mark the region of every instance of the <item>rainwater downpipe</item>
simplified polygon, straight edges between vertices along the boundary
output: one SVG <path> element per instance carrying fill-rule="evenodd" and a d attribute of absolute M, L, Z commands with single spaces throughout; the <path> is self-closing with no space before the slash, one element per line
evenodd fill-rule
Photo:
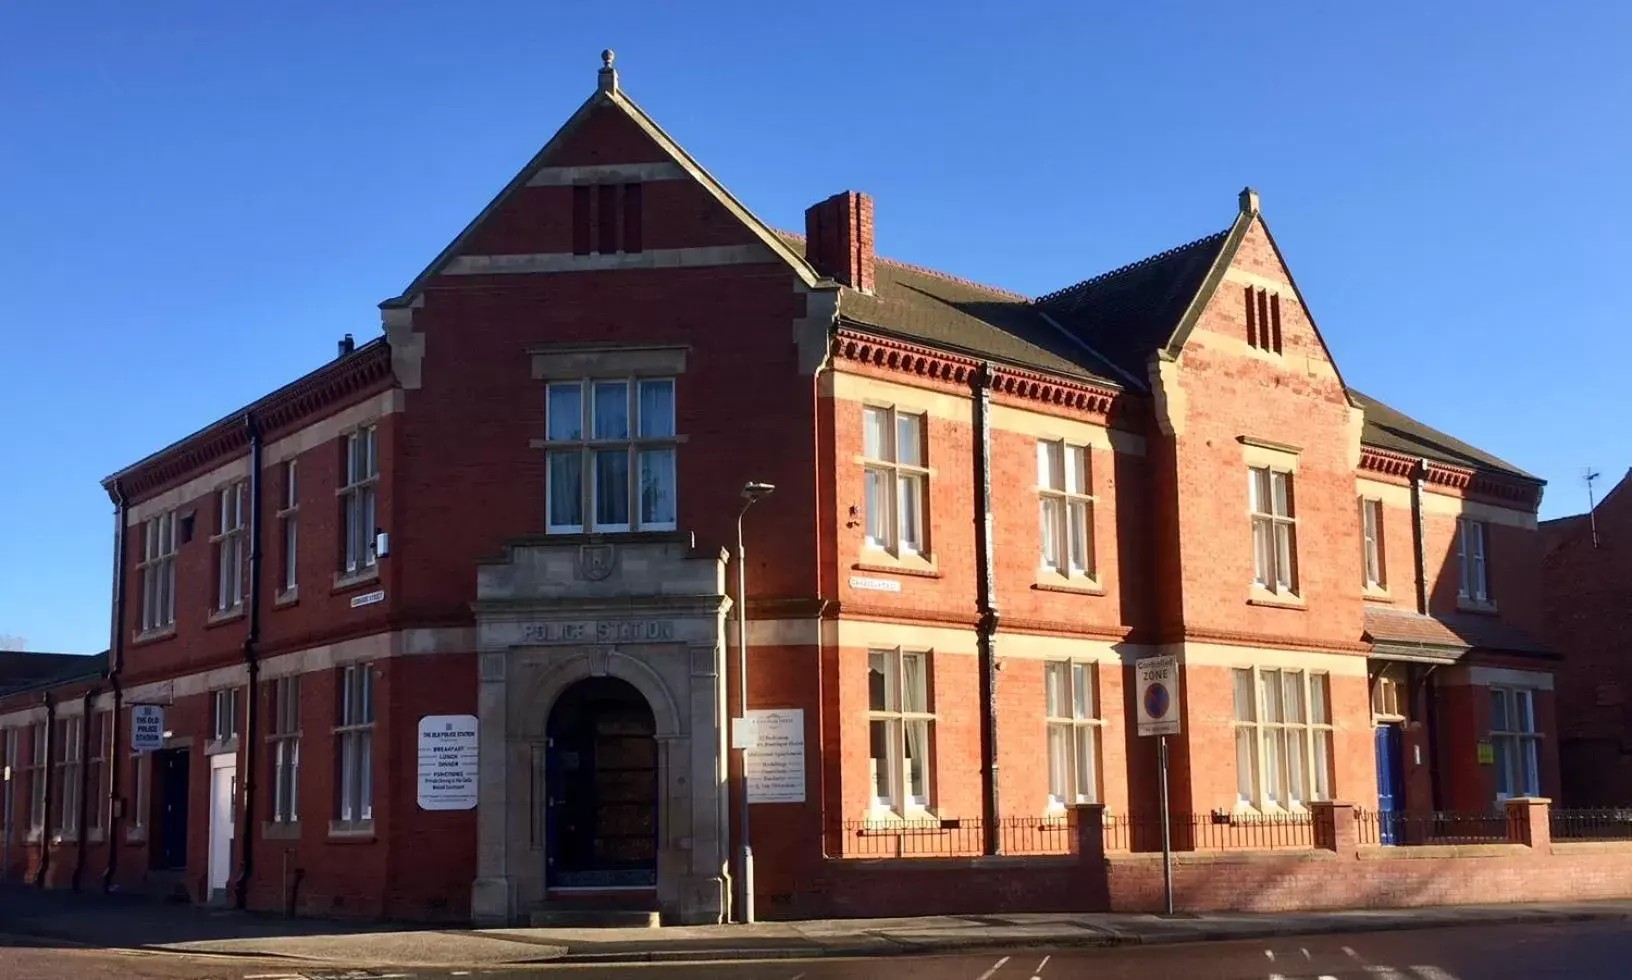
<path fill-rule="evenodd" d="M 124 647 L 126 600 L 124 582 L 125 574 L 127 502 L 121 482 L 116 479 L 110 484 L 109 491 L 115 505 L 116 524 L 108 675 L 112 691 L 112 709 L 110 714 L 108 757 L 109 774 L 107 810 L 109 816 L 106 834 L 107 863 L 103 875 L 103 889 L 110 892 L 115 886 L 117 870 L 119 832 L 123 815 L 121 805 L 121 759 L 119 731 L 122 706 L 122 686 L 121 679 Z"/>
<path fill-rule="evenodd" d="M 244 423 L 248 433 L 250 454 L 249 497 L 250 512 L 247 605 L 246 613 L 247 627 L 242 649 L 247 675 L 242 794 L 242 814 L 240 838 L 240 867 L 234 886 L 234 906 L 241 910 L 246 908 L 248 886 L 253 872 L 257 762 L 260 756 L 259 725 L 259 666 L 257 653 L 260 625 L 262 545 L 263 530 L 262 503 L 263 476 L 262 471 L 263 448 L 261 435 L 252 412 L 245 412 Z"/>
<path fill-rule="evenodd" d="M 1411 482 L 1411 500 L 1413 555 L 1416 590 L 1417 613 L 1428 615 L 1430 594 L 1425 556 L 1425 516 L 1423 504 L 1424 487 L 1428 470 L 1427 459 L 1418 459 L 1414 466 Z"/>
<path fill-rule="evenodd" d="M 984 789 L 983 798 L 984 854 L 998 855 L 1003 852 L 999 818 L 1000 812 L 997 705 L 998 683 L 997 633 L 999 614 L 995 583 L 993 514 L 992 507 L 990 395 L 995 373 L 990 362 L 984 362 L 973 377 L 974 426 L 977 443 L 974 458 L 976 501 L 975 514 L 976 532 L 977 606 L 979 614 L 977 638 L 980 666 L 981 755 Z"/>
<path fill-rule="evenodd" d="M 50 819 L 53 783 L 52 776 L 54 769 L 53 761 L 55 717 L 55 703 L 49 690 L 40 696 L 47 713 L 43 730 L 44 739 L 43 768 L 35 770 L 33 778 L 37 780 L 43 779 L 42 815 L 39 830 L 40 859 L 32 883 L 36 888 L 45 888 L 50 862 Z"/>

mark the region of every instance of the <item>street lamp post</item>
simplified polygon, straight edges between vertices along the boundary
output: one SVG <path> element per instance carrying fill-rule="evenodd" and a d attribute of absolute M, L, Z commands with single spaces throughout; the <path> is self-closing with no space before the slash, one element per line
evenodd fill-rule
<path fill-rule="evenodd" d="M 737 554 L 736 624 L 737 628 L 737 667 L 739 716 L 742 720 L 741 728 L 746 732 L 748 704 L 747 610 L 746 572 L 743 518 L 752 504 L 774 492 L 774 485 L 752 480 L 743 486 L 741 493 L 744 502 L 737 517 L 736 528 Z M 739 921 L 745 924 L 754 923 L 754 868 L 750 834 L 750 816 L 746 767 L 747 757 L 745 747 L 740 754 L 740 847 L 739 872 L 741 891 Z"/>

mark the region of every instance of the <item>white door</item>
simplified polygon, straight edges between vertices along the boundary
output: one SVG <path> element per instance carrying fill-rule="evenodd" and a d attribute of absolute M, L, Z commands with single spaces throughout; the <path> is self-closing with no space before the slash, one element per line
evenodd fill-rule
<path fill-rule="evenodd" d="M 225 753 L 211 757 L 210 837 L 209 842 L 209 882 L 211 890 L 226 889 L 231 874 L 234 821 L 234 801 L 236 785 L 236 757 L 234 753 Z"/>

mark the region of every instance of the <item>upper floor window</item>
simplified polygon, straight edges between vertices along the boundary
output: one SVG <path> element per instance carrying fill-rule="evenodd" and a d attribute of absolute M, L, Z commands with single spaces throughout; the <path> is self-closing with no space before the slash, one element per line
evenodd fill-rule
<path fill-rule="evenodd" d="M 1093 506 L 1091 466 L 1091 454 L 1087 447 L 1071 445 L 1056 441 L 1038 442 L 1038 479 L 1041 519 L 1041 558 L 1044 569 L 1068 576 L 1094 577 Z"/>
<path fill-rule="evenodd" d="M 1328 675 L 1295 670 L 1240 668 L 1234 670 L 1234 724 L 1239 803 L 1250 806 L 1292 808 L 1332 798 L 1331 776 L 1333 727 L 1330 709 Z"/>
<path fill-rule="evenodd" d="M 1296 594 L 1297 589 L 1296 548 L 1296 521 L 1294 511 L 1293 478 L 1291 473 L 1264 467 L 1254 467 L 1249 470 L 1249 504 L 1251 515 L 1254 556 L 1254 584 L 1272 593 Z"/>
<path fill-rule="evenodd" d="M 1282 353 L 1282 334 L 1280 305 L 1278 295 L 1265 289 L 1247 286 L 1245 290 L 1245 314 L 1248 344 L 1252 347 L 1277 354 Z"/>
<path fill-rule="evenodd" d="M 927 809 L 930 797 L 930 758 L 934 719 L 928 675 L 929 654 L 892 649 L 869 651 L 869 722 L 871 783 L 873 808 L 905 813 Z"/>
<path fill-rule="evenodd" d="M 280 594 L 292 593 L 298 585 L 297 566 L 298 546 L 298 513 L 299 507 L 297 461 L 292 459 L 284 463 L 280 504 L 276 516 L 280 526 L 281 568 L 278 590 Z"/>
<path fill-rule="evenodd" d="M 1095 802 L 1098 798 L 1099 728 L 1103 722 L 1097 716 L 1093 665 L 1066 661 L 1044 664 L 1049 785 L 1049 805 L 1056 807 L 1074 803 Z"/>
<path fill-rule="evenodd" d="M 903 413 L 893 408 L 866 406 L 864 410 L 863 452 L 864 460 L 866 546 L 896 554 L 922 555 L 927 553 L 927 492 L 928 470 L 925 464 L 924 415 Z"/>
<path fill-rule="evenodd" d="M 345 484 L 339 492 L 342 502 L 344 562 L 343 571 L 349 574 L 358 573 L 374 567 L 376 563 L 375 547 L 378 471 L 377 430 L 375 426 L 367 426 L 348 434 L 344 440 L 344 466 Z"/>
<path fill-rule="evenodd" d="M 547 530 L 554 533 L 672 530 L 677 526 L 676 427 L 674 378 L 581 381 L 549 384 L 547 396 Z"/>
<path fill-rule="evenodd" d="M 1492 746 L 1495 758 L 1496 794 L 1498 800 L 1523 796 L 1539 796 L 1538 737 L 1535 723 L 1534 692 L 1526 688 L 1490 687 L 1491 716 L 1490 729 Z"/>
<path fill-rule="evenodd" d="M 175 511 L 168 511 L 144 522 L 144 547 L 142 560 L 139 565 L 142 584 L 142 612 L 141 627 L 143 631 L 165 628 L 175 622 L 175 597 L 177 538 L 177 517 Z"/>
<path fill-rule="evenodd" d="M 1489 602 L 1488 579 L 1486 561 L 1486 525 L 1480 521 L 1459 517 L 1457 524 L 1457 538 L 1459 569 L 1459 597 L 1474 602 Z"/>
<path fill-rule="evenodd" d="M 245 567 L 247 559 L 247 544 L 245 532 L 245 522 L 247 506 L 247 483 L 241 481 L 219 491 L 217 495 L 217 533 L 215 537 L 218 589 L 216 608 L 223 611 L 238 608 L 243 602 L 245 586 Z"/>
<path fill-rule="evenodd" d="M 1360 501 L 1363 543 L 1363 582 L 1366 589 L 1380 590 L 1386 587 L 1386 575 L 1384 561 L 1383 513 L 1381 500 L 1373 498 L 1367 498 Z"/>

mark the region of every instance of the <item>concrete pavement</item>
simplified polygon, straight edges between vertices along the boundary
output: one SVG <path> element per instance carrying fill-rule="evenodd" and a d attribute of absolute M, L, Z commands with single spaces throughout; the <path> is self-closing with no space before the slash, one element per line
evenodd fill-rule
<path fill-rule="evenodd" d="M 1267 915 L 1217 914 L 1168 918 L 1141 914 L 1032 914 L 857 920 L 834 920 L 650 929 L 434 929 L 205 910 L 120 896 L 82 895 L 0 886 L 0 933 L 42 937 L 76 945 L 223 956 L 271 957 L 313 963 L 408 967 L 473 967 L 552 963 L 661 962 L 914 956 L 1034 947 L 1056 949 L 1168 945 L 1207 941 L 1404 930 L 1466 925 L 1508 925 L 1632 919 L 1632 902 L 1486 906 Z"/>

